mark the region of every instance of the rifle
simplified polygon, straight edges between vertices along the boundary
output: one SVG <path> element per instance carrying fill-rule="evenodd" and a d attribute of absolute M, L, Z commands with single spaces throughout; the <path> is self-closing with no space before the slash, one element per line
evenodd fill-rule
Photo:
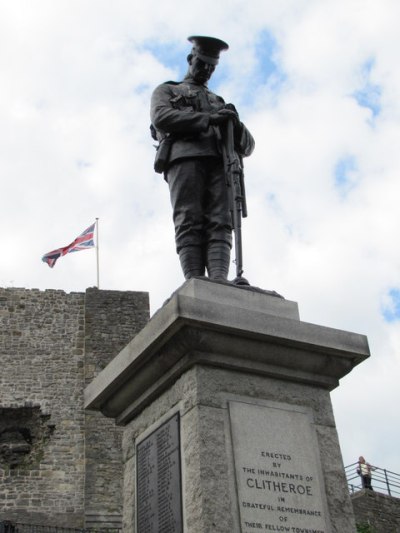
<path fill-rule="evenodd" d="M 229 202 L 235 239 L 235 251 L 236 277 L 233 282 L 235 285 L 250 285 L 248 281 L 242 277 L 243 271 L 243 255 L 241 225 L 241 219 L 247 217 L 247 210 L 242 159 L 239 157 L 234 148 L 234 141 L 233 120 L 228 120 L 226 124 L 225 130 L 222 141 L 222 150 L 226 180 L 226 183 L 228 188 Z"/>

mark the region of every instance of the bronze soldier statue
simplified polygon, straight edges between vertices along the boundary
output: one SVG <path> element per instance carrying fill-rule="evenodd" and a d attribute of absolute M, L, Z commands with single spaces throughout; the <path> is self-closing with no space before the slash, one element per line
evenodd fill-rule
<path fill-rule="evenodd" d="M 233 124 L 233 137 L 234 149 L 240 159 L 251 154 L 254 148 L 254 139 L 241 121 L 233 104 L 225 104 L 224 100 L 209 90 L 207 84 L 218 63 L 220 52 L 228 49 L 228 44 L 213 37 L 194 36 L 188 38 L 193 46 L 191 52 L 187 57 L 188 70 L 183 82 L 168 81 L 160 85 L 154 90 L 151 101 L 151 128 L 153 137 L 159 141 L 155 164 L 155 171 L 162 172 L 169 186 L 174 219 L 176 247 L 185 279 L 205 275 L 206 269 L 210 279 L 227 280 L 232 242 L 232 221 L 223 155 L 223 133 L 229 121 Z"/>

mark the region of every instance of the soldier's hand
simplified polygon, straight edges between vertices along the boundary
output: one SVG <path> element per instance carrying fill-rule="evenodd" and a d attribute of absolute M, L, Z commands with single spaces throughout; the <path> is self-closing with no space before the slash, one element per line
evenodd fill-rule
<path fill-rule="evenodd" d="M 229 120 L 233 120 L 235 123 L 238 119 L 237 113 L 234 111 L 230 109 L 222 109 L 217 112 L 210 115 L 210 125 L 218 125 L 226 123 Z"/>
<path fill-rule="evenodd" d="M 225 105 L 225 109 L 227 109 L 233 111 L 236 115 L 239 120 L 239 115 L 237 110 L 235 106 L 233 105 L 235 104 L 229 103 Z"/>

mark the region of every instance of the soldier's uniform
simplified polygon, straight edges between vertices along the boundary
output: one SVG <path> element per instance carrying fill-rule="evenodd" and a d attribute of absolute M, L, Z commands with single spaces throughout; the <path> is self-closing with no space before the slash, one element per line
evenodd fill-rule
<path fill-rule="evenodd" d="M 186 279 L 196 275 L 204 275 L 206 267 L 210 277 L 217 279 L 226 278 L 229 265 L 229 254 L 232 238 L 232 226 L 222 156 L 220 127 L 210 124 L 210 116 L 225 108 L 224 100 L 188 75 L 182 82 L 165 82 L 154 90 L 151 101 L 151 122 L 161 143 L 166 138 L 172 141 L 167 164 L 164 173 L 166 180 L 169 184 L 175 229 L 176 246 Z M 250 155 L 254 148 L 254 140 L 245 126 L 238 121 L 235 127 L 235 149 L 241 157 Z M 221 260 L 224 265 L 221 273 Z"/>

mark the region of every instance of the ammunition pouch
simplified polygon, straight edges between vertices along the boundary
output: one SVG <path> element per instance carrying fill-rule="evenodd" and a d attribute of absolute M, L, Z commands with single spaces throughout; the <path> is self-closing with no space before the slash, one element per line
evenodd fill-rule
<path fill-rule="evenodd" d="M 173 140 L 172 136 L 168 136 L 161 140 L 158 146 L 154 163 L 154 169 L 156 173 L 162 173 L 166 170 L 169 160 L 170 153 Z"/>

